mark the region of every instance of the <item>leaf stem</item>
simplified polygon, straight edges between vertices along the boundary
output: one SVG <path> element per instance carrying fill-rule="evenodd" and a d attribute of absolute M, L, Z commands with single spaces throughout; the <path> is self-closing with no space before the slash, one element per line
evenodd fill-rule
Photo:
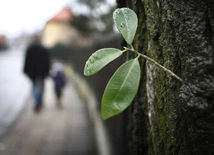
<path fill-rule="evenodd" d="M 157 66 L 164 70 L 165 71 L 178 80 L 182 83 L 183 83 L 183 79 L 182 79 L 178 76 L 175 74 L 170 70 L 161 65 L 153 59 L 143 54 L 138 52 L 139 51 L 137 51 L 133 49 L 125 48 L 123 49 L 131 51 L 135 53 L 136 53 L 144 58 L 149 61 L 153 63 Z"/>

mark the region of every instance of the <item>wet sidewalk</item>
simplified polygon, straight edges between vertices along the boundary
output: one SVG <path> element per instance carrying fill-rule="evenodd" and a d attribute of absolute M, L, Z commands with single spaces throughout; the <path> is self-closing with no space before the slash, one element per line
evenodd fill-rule
<path fill-rule="evenodd" d="M 89 116 L 87 104 L 81 99 L 72 84 L 68 84 L 65 89 L 62 99 L 62 108 L 57 107 L 57 105 L 54 94 L 52 82 L 49 78 L 46 82 L 46 86 L 44 98 L 44 105 L 42 110 L 38 113 L 34 112 L 33 107 L 33 102 L 31 98 L 27 99 L 26 107 L 22 111 L 19 117 L 15 122 L 0 139 L 0 155 L 66 155 L 97 155 L 97 151 L 94 130 L 92 121 Z"/>

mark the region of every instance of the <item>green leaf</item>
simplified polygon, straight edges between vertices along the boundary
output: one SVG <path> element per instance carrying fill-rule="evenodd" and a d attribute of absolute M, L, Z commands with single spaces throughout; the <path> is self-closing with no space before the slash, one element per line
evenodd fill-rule
<path fill-rule="evenodd" d="M 89 58 L 85 65 L 84 70 L 84 74 L 85 76 L 89 76 L 94 74 L 100 70 L 104 67 L 109 63 L 117 58 L 122 55 L 123 52 L 121 50 L 114 48 L 105 48 L 101 49 L 92 54 Z"/>
<path fill-rule="evenodd" d="M 114 74 L 107 85 L 103 95 L 102 101 L 101 112 L 101 117 L 103 120 L 108 119 L 108 118 L 118 114 L 125 110 L 131 103 L 133 100 L 138 90 L 140 78 L 140 67 L 139 63 L 138 58 L 137 58 L 130 60 L 122 65 Z"/>
<path fill-rule="evenodd" d="M 113 19 L 119 31 L 122 35 L 123 37 L 129 45 L 131 45 L 133 41 L 136 31 L 138 23 L 138 19 L 137 16 L 134 11 L 128 8 L 119 8 L 115 10 L 113 14 Z"/>

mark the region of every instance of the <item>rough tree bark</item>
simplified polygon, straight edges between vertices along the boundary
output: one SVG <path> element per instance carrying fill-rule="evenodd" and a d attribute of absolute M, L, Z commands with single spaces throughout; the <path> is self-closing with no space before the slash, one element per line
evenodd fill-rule
<path fill-rule="evenodd" d="M 152 155 L 205 155 L 214 154 L 214 57 L 214 0 L 117 0 L 118 7 L 130 7 L 137 13 L 139 20 L 139 25 L 134 42 L 135 49 L 151 57 L 178 75 L 184 80 L 183 84 L 152 64 L 142 59 L 141 63 L 142 69 L 142 74 L 141 85 L 138 93 L 129 111 L 129 143 L 131 155 L 143 155 L 147 154 Z"/>

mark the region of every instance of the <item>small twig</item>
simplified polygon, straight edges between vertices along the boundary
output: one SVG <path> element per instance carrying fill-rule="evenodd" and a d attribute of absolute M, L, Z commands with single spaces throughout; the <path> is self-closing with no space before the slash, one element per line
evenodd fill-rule
<path fill-rule="evenodd" d="M 149 57 L 134 50 L 134 49 L 125 48 L 123 49 L 128 50 L 141 55 L 142 57 L 149 61 L 153 63 L 157 66 L 159 67 L 165 71 L 178 80 L 182 83 L 183 83 L 183 79 L 182 79 L 178 76 L 175 74 L 170 70 L 161 65 L 153 59 Z"/>

